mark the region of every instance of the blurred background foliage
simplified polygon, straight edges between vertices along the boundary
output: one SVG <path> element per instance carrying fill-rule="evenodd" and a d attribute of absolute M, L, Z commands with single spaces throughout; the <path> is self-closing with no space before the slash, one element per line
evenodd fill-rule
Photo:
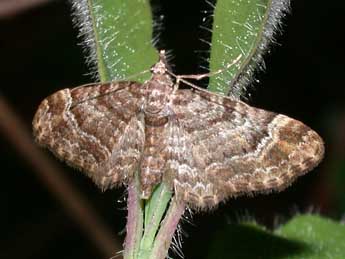
<path fill-rule="evenodd" d="M 239 224 L 228 224 L 221 230 L 212 237 L 211 244 L 207 252 L 209 256 L 206 258 L 213 259 L 232 258 L 239 259 L 259 258 L 270 259 L 281 259 L 285 258 L 294 259 L 322 259 L 327 258 L 340 259 L 345 257 L 345 225 L 331 220 L 327 218 L 308 214 L 295 215 L 295 216 L 285 224 L 277 227 L 273 231 L 269 230 L 253 221 L 246 221 Z"/>
<path fill-rule="evenodd" d="M 245 197 L 229 201 L 213 212 L 193 215 L 191 224 L 183 223 L 183 231 L 189 235 L 183 238 L 183 249 L 186 258 L 208 258 L 205 249 L 212 247 L 213 241 L 227 226 L 240 220 L 255 220 L 269 229 L 279 226 L 297 213 L 312 212 L 319 213 L 337 221 L 344 220 L 345 204 L 345 99 L 344 78 L 345 66 L 343 61 L 345 41 L 342 25 L 345 2 L 338 0 L 327 6 L 323 1 L 302 1 L 292 0 L 292 14 L 287 17 L 282 35 L 277 38 L 278 45 L 271 48 L 271 54 L 265 57 L 267 70 L 256 75 L 260 81 L 250 93 L 249 101 L 251 105 L 286 114 L 302 121 L 317 131 L 323 137 L 326 144 L 326 157 L 319 167 L 299 180 L 284 192 L 263 196 Z M 1 93 L 24 121 L 26 129 L 30 131 L 32 118 L 40 101 L 51 93 L 62 88 L 75 86 L 92 81 L 89 70 L 85 64 L 77 29 L 72 26 L 69 3 L 65 1 L 49 1 L 18 13 L 0 12 L 1 86 Z M 0 201 L 2 205 L 0 220 L 3 234 L 0 251 L 0 258 L 102 258 L 98 248 L 87 239 L 76 223 L 44 185 L 38 179 L 29 165 L 2 134 L 0 140 L 2 183 Z M 209 10 L 209 5 L 203 1 L 191 0 L 187 1 L 162 1 L 157 11 L 164 13 L 159 47 L 173 51 L 171 60 L 175 73 L 184 74 L 203 72 L 199 65 L 205 65 L 200 57 L 208 47 L 200 38 L 210 41 L 210 33 L 199 28 L 205 10 Z M 102 193 L 87 179 L 66 166 L 62 165 L 67 178 L 82 192 L 100 218 L 116 236 L 124 238 L 123 229 L 125 225 L 125 205 L 123 189 Z M 156 5 L 159 0 L 152 0 Z M 217 248 L 220 253 L 225 250 Z"/>

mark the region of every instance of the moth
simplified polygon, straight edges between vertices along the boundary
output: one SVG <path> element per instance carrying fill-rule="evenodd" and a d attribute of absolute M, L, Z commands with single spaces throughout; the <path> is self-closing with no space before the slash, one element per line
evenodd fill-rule
<path fill-rule="evenodd" d="M 288 186 L 298 177 L 313 169 L 322 159 L 324 152 L 323 141 L 317 133 L 301 122 L 283 115 L 252 107 L 239 100 L 215 94 L 194 86 L 190 89 L 179 89 L 179 82 L 193 76 L 174 76 L 168 69 L 164 51 L 160 51 L 160 60 L 151 68 L 152 78 L 142 84 L 134 81 L 120 81 L 105 83 L 95 83 L 58 91 L 42 101 L 33 119 L 33 133 L 39 144 L 50 149 L 57 157 L 86 173 L 103 190 L 129 183 L 139 172 L 141 198 L 148 199 L 157 183 L 163 182 L 171 188 L 178 200 L 194 208 L 203 209 L 211 208 L 231 197 L 247 194 L 280 191 Z"/>

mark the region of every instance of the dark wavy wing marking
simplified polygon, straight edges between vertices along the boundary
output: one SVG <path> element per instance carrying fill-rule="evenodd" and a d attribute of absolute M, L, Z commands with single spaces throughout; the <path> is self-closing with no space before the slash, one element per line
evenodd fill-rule
<path fill-rule="evenodd" d="M 84 171 L 103 189 L 109 188 L 130 178 L 137 167 L 144 144 L 144 132 L 143 117 L 140 111 L 143 99 L 140 84 L 133 82 L 115 82 L 102 84 L 92 84 L 72 89 L 64 89 L 53 94 L 42 101 L 34 118 L 33 123 L 34 134 L 38 143 L 49 148 L 55 155 L 69 164 Z"/>
<path fill-rule="evenodd" d="M 281 190 L 290 184 L 294 179 L 310 170 L 318 164 L 322 157 L 324 151 L 322 139 L 313 131 L 302 123 L 286 116 L 251 107 L 242 102 L 219 96 L 204 91 L 178 90 L 173 97 L 171 108 L 173 116 L 168 136 L 169 150 L 168 170 L 164 180 L 172 185 L 177 195 L 192 206 L 202 208 L 212 207 L 229 197 L 256 192 L 265 192 L 273 190 Z"/>

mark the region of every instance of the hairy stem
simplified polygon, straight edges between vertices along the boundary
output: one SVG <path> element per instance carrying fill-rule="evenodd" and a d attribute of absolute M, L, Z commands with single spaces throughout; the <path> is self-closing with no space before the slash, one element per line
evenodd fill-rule
<path fill-rule="evenodd" d="M 173 197 L 169 208 L 164 219 L 161 224 L 160 229 L 156 237 L 155 242 L 152 249 L 151 254 L 149 257 L 151 259 L 162 259 L 166 258 L 171 243 L 179 222 L 185 210 L 185 205 L 182 203 L 177 203 L 176 199 Z"/>
<path fill-rule="evenodd" d="M 141 201 L 139 196 L 138 187 L 138 181 L 137 179 L 131 183 L 128 187 L 127 210 L 128 210 L 126 230 L 126 236 L 124 246 L 124 254 L 123 252 L 124 259 L 137 259 L 139 251 L 140 245 L 140 241 L 142 236 L 143 228 L 143 211 Z"/>

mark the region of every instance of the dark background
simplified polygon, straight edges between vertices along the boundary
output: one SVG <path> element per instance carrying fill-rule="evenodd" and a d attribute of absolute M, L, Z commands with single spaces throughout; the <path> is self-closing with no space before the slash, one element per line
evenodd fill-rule
<path fill-rule="evenodd" d="M 185 221 L 183 229 L 188 235 L 183 238 L 183 248 L 186 258 L 204 258 L 211 237 L 229 223 L 244 219 L 254 219 L 270 228 L 283 223 L 297 213 L 311 211 L 338 220 L 344 219 L 345 205 L 345 100 L 344 77 L 345 73 L 344 56 L 345 33 L 342 25 L 344 20 L 345 2 L 338 0 L 328 4 L 323 1 L 295 0 L 292 4 L 292 13 L 285 18 L 284 33 L 277 37 L 278 44 L 271 48 L 271 54 L 265 57 L 267 70 L 256 75 L 260 81 L 251 92 L 249 103 L 266 109 L 285 114 L 302 121 L 318 132 L 326 142 L 326 157 L 319 167 L 300 179 L 283 193 L 231 200 L 210 213 L 194 214 L 191 224 Z M 92 81 L 91 77 L 86 75 L 89 71 L 84 61 L 77 30 L 72 26 L 69 3 L 65 1 L 51 1 L 17 13 L 9 14 L 0 18 L 1 88 L 0 93 L 14 109 L 25 125 L 24 129 L 30 131 L 32 118 L 41 100 L 54 91 Z M 0 138 L 1 152 L 1 203 L 0 226 L 1 231 L 0 258 L 104 258 L 97 246 L 90 240 L 75 219 L 37 175 L 24 154 L 20 154 L 6 135 L 2 134 Z M 199 31 L 198 24 L 201 20 L 201 11 L 208 6 L 202 1 L 176 1 L 162 1 L 161 11 L 166 15 L 161 45 L 174 51 L 175 72 L 181 74 L 198 73 L 198 60 L 194 51 L 205 47 L 197 38 L 210 36 Z M 75 188 L 81 192 L 121 246 L 126 215 L 123 189 L 101 193 L 90 180 L 60 163 L 65 175 Z"/>

